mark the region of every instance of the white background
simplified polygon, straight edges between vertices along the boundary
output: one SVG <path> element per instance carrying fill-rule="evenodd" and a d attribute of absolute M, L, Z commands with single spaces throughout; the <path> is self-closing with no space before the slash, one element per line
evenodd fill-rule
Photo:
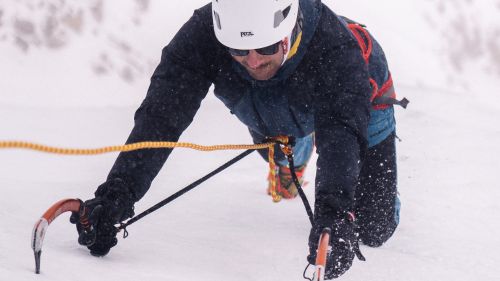
<path fill-rule="evenodd" d="M 499 44 L 498 1 L 352 1 L 325 1 L 335 11 L 366 24 L 386 51 L 398 94 L 411 100 L 408 110 L 397 110 L 398 158 L 399 187 L 402 201 L 401 224 L 391 240 L 379 249 L 361 248 L 368 262 L 357 262 L 341 280 L 497 280 L 499 274 L 500 220 L 498 172 L 500 151 Z M 116 156 L 112 154 L 92 157 L 51 155 L 19 150 L 0 150 L 0 280 L 300 280 L 306 261 L 309 223 L 300 199 L 276 204 L 265 194 L 267 166 L 255 153 L 169 205 L 131 226 L 129 239 L 123 240 L 105 258 L 94 258 L 76 242 L 77 234 L 65 214 L 51 225 L 45 240 L 41 275 L 34 275 L 34 258 L 29 243 L 33 224 L 51 204 L 63 198 L 90 198 L 98 185 L 103 182 Z M 0 5 L 0 140 L 24 140 L 65 147 L 95 147 L 123 144 L 133 125 L 133 113 L 145 95 L 151 74 L 159 59 L 161 50 L 195 9 L 208 1 L 107 1 L 102 4 L 103 15 L 100 21 L 92 19 L 85 4 L 69 1 L 25 1 L 1 0 Z M 200 177 L 239 153 L 229 151 L 208 153 L 176 149 L 144 198 L 136 206 L 136 211 L 142 211 Z M 247 131 L 213 95 L 209 94 L 191 126 L 181 140 L 201 144 L 252 143 Z M 34 3 L 40 6 L 57 3 L 60 10 L 75 14 L 79 7 L 85 12 L 78 30 L 64 29 L 64 46 L 55 48 L 44 40 L 41 26 L 46 16 Z M 306 174 L 308 196 L 312 201 L 315 171 L 314 158 Z M 35 31 L 22 34 L 15 23 L 19 19 L 33 21 Z M 95 68 L 104 65 L 107 71 L 98 75 Z M 127 43 L 129 48 L 121 48 L 117 41 Z M 19 45 L 20 37 L 29 47 Z"/>

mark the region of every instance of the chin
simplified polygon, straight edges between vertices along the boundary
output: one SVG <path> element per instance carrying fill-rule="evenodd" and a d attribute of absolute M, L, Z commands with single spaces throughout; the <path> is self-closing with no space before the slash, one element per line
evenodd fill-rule
<path fill-rule="evenodd" d="M 265 80 L 269 80 L 270 79 L 274 76 L 276 72 L 268 73 L 257 73 L 251 72 L 249 71 L 250 76 L 255 79 L 257 80 L 261 80 L 261 81 Z"/>
<path fill-rule="evenodd" d="M 268 80 L 273 77 L 271 76 L 258 76 L 250 75 L 256 80 L 263 81 Z"/>

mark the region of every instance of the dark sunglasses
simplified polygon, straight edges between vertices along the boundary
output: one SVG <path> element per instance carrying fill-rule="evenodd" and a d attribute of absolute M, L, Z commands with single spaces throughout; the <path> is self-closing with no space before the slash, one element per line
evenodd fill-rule
<path fill-rule="evenodd" d="M 269 46 L 257 49 L 255 49 L 256 52 L 261 55 L 273 55 L 277 53 L 279 49 L 281 42 L 281 41 L 278 42 L 273 44 Z M 249 54 L 250 50 L 242 50 L 238 49 L 228 48 L 229 53 L 233 56 L 246 56 Z"/>

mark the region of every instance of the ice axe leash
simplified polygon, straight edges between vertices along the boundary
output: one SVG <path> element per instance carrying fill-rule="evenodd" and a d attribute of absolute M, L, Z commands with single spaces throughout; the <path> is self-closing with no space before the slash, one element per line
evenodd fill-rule
<path fill-rule="evenodd" d="M 128 235 L 127 227 L 151 213 L 157 210 L 178 198 L 196 187 L 210 178 L 226 169 L 227 168 L 245 157 L 254 151 L 254 149 L 249 149 L 244 152 L 229 161 L 211 172 L 180 190 L 167 198 L 163 200 L 146 210 L 134 217 L 124 223 L 121 223 L 119 227 L 118 226 L 118 231 L 124 230 L 123 236 L 125 239 Z"/>
<path fill-rule="evenodd" d="M 324 228 L 319 238 L 316 258 L 315 263 L 314 272 L 312 278 L 307 277 L 306 273 L 310 265 L 308 264 L 305 269 L 303 273 L 303 278 L 310 281 L 324 281 L 324 277 L 326 268 L 326 264 L 328 253 L 332 251 L 330 244 L 331 228 Z M 311 225 L 314 226 L 314 217 L 312 209 L 306 196 L 303 190 L 300 182 L 296 174 L 295 169 L 293 154 L 292 148 L 295 140 L 293 138 L 289 138 L 288 143 L 278 142 L 280 145 L 283 152 L 287 157 L 293 181 L 296 186 L 298 190 L 299 195 L 303 203 L 310 221 Z"/>
<path fill-rule="evenodd" d="M 295 139 L 292 137 L 288 137 L 287 141 L 283 142 L 279 140 L 276 141 L 280 146 L 282 151 L 286 156 L 288 161 L 291 174 L 293 181 L 297 188 L 300 197 L 306 210 L 306 212 L 309 218 L 311 225 L 314 225 L 314 217 L 312 209 L 306 196 L 304 192 L 301 184 L 296 174 L 294 162 L 293 151 L 292 147 L 295 145 Z"/>

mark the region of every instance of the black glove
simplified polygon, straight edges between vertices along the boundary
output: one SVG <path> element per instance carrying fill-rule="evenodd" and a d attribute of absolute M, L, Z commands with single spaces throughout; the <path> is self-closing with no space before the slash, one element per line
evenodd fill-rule
<path fill-rule="evenodd" d="M 325 271 L 325 279 L 331 279 L 339 277 L 347 271 L 351 267 L 355 255 L 361 260 L 365 260 L 359 249 L 358 240 L 354 225 L 353 218 L 352 216 L 347 214 L 345 218 L 339 218 L 335 219 L 329 218 L 316 219 L 313 227 L 311 230 L 309 238 L 309 245 L 310 253 L 307 258 L 308 262 L 314 265 L 316 258 L 316 253 L 321 232 L 326 227 L 331 228 L 330 242 L 330 246 L 332 246 L 332 251 L 328 253 Z"/>
<path fill-rule="evenodd" d="M 79 214 L 75 212 L 71 215 L 70 222 L 75 224 L 79 235 L 78 242 L 82 245 L 87 246 L 93 256 L 103 256 L 107 254 L 113 246 L 117 244 L 117 236 L 118 230 L 115 225 L 134 215 L 133 205 L 135 201 L 133 195 L 121 179 L 112 179 L 100 185 L 95 193 L 95 198 L 86 201 L 81 205 Z"/>

